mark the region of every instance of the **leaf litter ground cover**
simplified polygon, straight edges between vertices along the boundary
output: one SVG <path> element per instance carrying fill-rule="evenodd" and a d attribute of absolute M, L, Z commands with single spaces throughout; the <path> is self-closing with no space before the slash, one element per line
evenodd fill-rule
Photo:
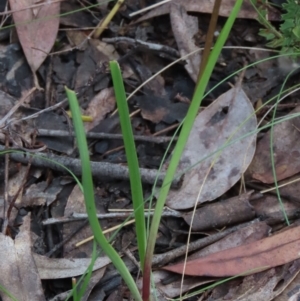
<path fill-rule="evenodd" d="M 17 1 L 10 0 L 2 9 L 0 56 L 1 73 L 0 150 L 13 150 L 6 156 L 4 152 L 0 158 L 1 196 L 1 231 L 0 251 L 2 256 L 0 283 L 2 300 L 10 300 L 9 293 L 19 300 L 66 300 L 72 287 L 71 278 L 84 275 L 93 255 L 92 232 L 87 222 L 85 203 L 79 186 L 67 170 L 81 178 L 81 167 L 63 86 L 76 90 L 88 138 L 92 167 L 96 205 L 102 227 L 113 240 L 114 247 L 121 255 L 128 269 L 140 285 L 138 252 L 131 211 L 132 203 L 127 164 L 108 64 L 112 59 L 119 62 L 128 97 L 128 101 L 146 200 L 151 199 L 157 172 L 163 163 L 158 185 L 162 182 L 178 134 L 176 130 L 186 115 L 197 79 L 202 53 L 198 52 L 166 69 L 147 82 L 149 78 L 180 57 L 185 56 L 204 45 L 213 1 L 200 6 L 196 1 L 174 1 L 143 15 L 144 24 L 136 17 L 130 19 L 129 14 L 151 3 L 134 0 L 126 2 L 99 38 L 93 38 L 93 29 L 111 11 L 112 3 L 85 5 L 77 1 L 41 3 L 27 0 Z M 255 20 L 256 14 L 249 2 L 245 1 L 210 80 L 205 97 L 184 151 L 159 229 L 153 260 L 153 277 L 159 301 L 177 297 L 184 293 L 196 293 L 189 300 L 201 297 L 200 289 L 209 286 L 221 277 L 240 276 L 210 289 L 200 298 L 207 300 L 286 300 L 284 296 L 295 297 L 299 270 L 299 226 L 298 157 L 297 136 L 299 132 L 297 90 L 288 96 L 289 89 L 298 84 L 297 75 L 289 78 L 280 97 L 287 95 L 277 106 L 276 120 L 272 121 L 272 112 L 268 112 L 275 103 L 291 63 L 283 58 L 263 61 L 259 64 L 253 64 L 272 55 L 270 51 L 254 50 L 266 42 L 258 35 L 259 25 Z M 93 266 L 92 276 L 81 300 L 119 300 L 129 298 L 128 290 L 105 254 L 100 253 Z M 282 202 L 275 193 L 270 150 L 270 126 L 272 122 L 275 169 Z M 217 30 L 221 29 L 233 6 L 233 1 L 223 0 Z M 270 19 L 280 21 L 280 9 L 270 8 Z M 115 236 L 113 231 L 128 218 L 127 222 Z M 247 65 L 244 71 L 225 79 Z M 287 228 L 284 216 L 288 218 L 291 226 Z M 131 95 L 142 84 L 142 88 Z M 145 211 L 151 217 L 152 211 Z"/>

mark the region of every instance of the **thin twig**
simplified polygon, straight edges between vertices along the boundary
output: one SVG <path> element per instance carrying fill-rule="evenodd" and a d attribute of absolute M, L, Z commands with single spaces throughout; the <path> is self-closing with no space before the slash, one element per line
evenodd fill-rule
<path fill-rule="evenodd" d="M 19 107 L 23 105 L 25 101 L 36 89 L 35 87 L 30 90 L 29 91 L 26 95 L 21 98 L 10 110 L 0 121 L 0 127 L 4 127 L 4 125 L 8 125 L 6 124 L 10 122 L 7 120 L 11 120 L 9 118 L 16 112 Z"/>
<path fill-rule="evenodd" d="M 10 151 L 10 157 L 14 160 L 21 163 L 28 164 L 31 157 L 32 161 L 32 165 L 44 168 L 50 168 L 57 171 L 66 172 L 69 168 L 76 176 L 81 176 L 82 168 L 80 159 L 71 158 L 63 156 L 59 156 L 52 154 L 32 154 L 28 152 L 21 151 L 18 149 L 6 149 L 4 146 L 0 145 L 0 151 Z M 91 162 L 92 175 L 99 180 L 117 179 L 122 180 L 129 180 L 129 171 L 128 167 L 117 164 L 110 163 L 104 162 Z M 158 183 L 162 183 L 164 178 L 164 173 L 157 175 L 158 171 L 154 169 L 150 169 L 140 168 L 141 178 L 144 183 L 151 184 L 155 183 L 155 182 L 158 177 Z M 181 179 L 174 178 L 172 185 L 174 187 L 178 187 Z"/>
<path fill-rule="evenodd" d="M 66 137 L 75 136 L 75 134 L 76 133 L 67 131 L 61 130 L 38 129 L 38 136 L 48 136 L 53 137 L 51 136 L 60 137 Z M 143 141 L 160 144 L 161 143 L 169 142 L 172 140 L 176 140 L 177 138 L 173 139 L 172 137 L 161 137 L 151 136 L 135 135 L 134 138 L 137 141 Z M 100 133 L 94 132 L 87 132 L 86 135 L 87 138 L 102 139 L 123 139 L 123 135 L 121 134 Z"/>
<path fill-rule="evenodd" d="M 43 221 L 42 222 L 43 226 L 48 225 L 63 223 L 66 223 L 73 222 L 85 219 L 87 219 L 87 214 L 83 213 L 78 213 L 74 212 L 73 214 L 68 217 L 49 218 Z M 110 212 L 112 213 L 97 214 L 97 218 L 100 219 L 123 218 L 124 219 L 130 216 L 134 216 L 132 212 Z M 182 217 L 182 213 L 178 211 L 172 210 L 171 210 L 167 208 L 163 211 L 162 216 L 164 217 L 168 217 L 170 216 L 180 218 Z M 152 211 L 145 213 L 145 217 L 153 215 L 153 211 Z"/>
<path fill-rule="evenodd" d="M 45 256 L 50 257 L 66 243 L 78 232 L 84 228 L 88 223 L 88 220 L 85 221 L 71 233 L 59 243 L 54 246 L 49 252 L 45 254 Z"/>
<path fill-rule="evenodd" d="M 138 39 L 134 39 L 126 37 L 115 37 L 113 38 L 103 38 L 102 41 L 108 43 L 116 43 L 125 42 L 132 45 L 136 47 L 138 46 L 142 46 L 142 47 L 153 51 L 157 51 L 166 53 L 171 55 L 175 57 L 180 57 L 179 52 L 174 48 L 164 45 L 153 43 L 143 41 Z"/>
<path fill-rule="evenodd" d="M 134 12 L 130 14 L 129 13 L 129 17 L 132 17 L 145 12 L 147 11 L 155 8 L 171 1 L 172 0 L 164 0 L 160 2 L 155 4 L 142 9 L 138 11 Z"/>

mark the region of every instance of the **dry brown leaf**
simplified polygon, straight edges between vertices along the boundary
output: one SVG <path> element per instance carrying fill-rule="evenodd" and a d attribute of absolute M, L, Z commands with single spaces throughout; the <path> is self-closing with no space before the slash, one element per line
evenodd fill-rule
<path fill-rule="evenodd" d="M 0 260 L 0 284 L 7 290 L 19 301 L 42 301 L 46 300 L 43 291 L 41 282 L 35 262 L 33 258 L 31 249 L 32 247 L 31 243 L 30 222 L 30 215 L 24 216 L 24 222 L 14 242 L 11 238 L 0 233 L 0 258 L 3 260 Z M 2 292 L 0 292 L 3 301 L 11 301 L 10 297 Z"/>
<path fill-rule="evenodd" d="M 4 93 L 6 92 L 0 90 L 0 123 L 2 126 L 2 118 L 4 118 L 8 112 L 12 109 L 15 103 L 17 103 L 17 99 L 14 98 L 7 93 Z"/>
<path fill-rule="evenodd" d="M 45 5 L 35 8 L 25 9 L 32 5 L 37 4 L 38 0 L 9 0 L 10 6 L 14 12 L 13 17 L 16 27 L 19 39 L 28 63 L 34 73 L 37 70 L 43 62 L 52 48 L 54 44 L 58 30 L 59 22 L 60 2 L 55 2 L 51 0 L 45 1 Z"/>
<path fill-rule="evenodd" d="M 262 239 L 268 236 L 271 229 L 265 222 L 257 222 L 251 225 L 240 229 L 230 234 L 225 237 L 198 251 L 197 251 L 189 256 L 188 260 L 193 260 L 197 258 L 208 256 L 213 253 L 219 252 L 225 250 L 249 243 Z"/>
<path fill-rule="evenodd" d="M 90 295 L 92 291 L 102 278 L 106 270 L 106 267 L 93 272 L 88 284 L 87 288 L 86 289 L 84 294 L 80 300 L 81 301 L 93 300 L 93 299 Z"/>
<path fill-rule="evenodd" d="M 39 275 L 41 279 L 54 279 L 69 278 L 79 276 L 85 273 L 91 262 L 91 258 L 74 258 L 70 259 L 64 258 L 50 258 L 36 254 L 33 254 L 34 259 L 38 270 Z M 106 256 L 102 257 L 98 257 L 93 267 L 93 271 L 97 270 L 104 267 L 110 263 L 110 259 Z"/>
<path fill-rule="evenodd" d="M 135 98 L 141 110 L 141 114 L 143 118 L 151 121 L 154 123 L 158 123 L 162 121 L 168 124 L 171 124 L 177 121 L 181 122 L 184 118 L 188 109 L 188 104 L 179 102 L 177 103 L 171 103 L 169 99 L 153 95 L 143 95 L 137 96 Z"/>
<path fill-rule="evenodd" d="M 95 127 L 97 125 L 104 119 L 106 115 L 114 109 L 116 104 L 115 99 L 114 92 L 113 88 L 107 88 L 105 89 L 104 89 L 93 97 L 93 98 L 89 103 L 88 107 L 85 111 L 85 114 L 93 118 L 93 121 L 89 123 L 85 123 L 85 130 L 88 131 Z"/>
<path fill-rule="evenodd" d="M 254 155 L 256 140 L 256 135 L 252 135 L 242 139 L 238 138 L 256 129 L 256 119 L 253 107 L 248 98 L 241 88 L 237 87 L 231 89 L 222 95 L 197 116 L 181 159 L 178 170 L 179 174 L 185 172 L 185 175 L 183 183 L 179 190 L 171 190 L 168 196 L 167 205 L 173 209 L 185 209 L 193 207 L 196 201 L 200 203 L 213 200 L 220 196 L 234 185 L 239 179 L 250 163 Z M 229 140 L 236 141 L 219 152 L 216 152 L 227 144 Z M 203 185 L 199 199 L 197 199 L 202 183 Z M 205 176 L 209 170 L 208 177 Z M 210 168 L 213 162 L 213 166 L 210 170 Z"/>
<path fill-rule="evenodd" d="M 64 246 L 64 258 L 79 258 L 83 254 L 88 257 L 90 257 L 92 253 L 93 245 L 93 241 L 88 242 L 84 244 L 77 248 L 75 244 L 93 235 L 92 231 L 88 223 L 85 227 L 76 233 L 77 234 L 72 235 L 71 239 L 66 242 Z M 65 216 L 70 216 L 73 212 L 82 213 L 86 213 L 86 209 L 85 204 L 84 197 L 78 185 L 75 185 L 71 193 L 68 198 L 64 213 Z M 77 221 L 79 222 L 67 223 L 63 225 L 63 239 L 74 233 L 74 229 L 78 228 L 82 225 L 83 221 Z"/>
<path fill-rule="evenodd" d="M 280 222 L 284 220 L 283 208 L 288 219 L 293 219 L 298 217 L 300 212 L 299 207 L 299 203 L 288 201 L 290 200 L 284 199 L 282 200 L 282 204 L 278 201 L 278 197 L 274 195 L 268 195 L 250 202 L 257 216 L 263 216 L 265 221 L 270 222 L 276 222 L 276 221 Z"/>
<path fill-rule="evenodd" d="M 78 47 L 78 49 L 83 50 L 85 50 L 87 46 L 87 40 L 88 42 L 87 35 L 84 31 L 80 30 L 67 30 L 66 33 L 66 35 L 70 44 L 71 47 Z"/>
<path fill-rule="evenodd" d="M 175 2 L 176 3 L 171 3 L 170 17 L 172 29 L 181 57 L 185 56 L 190 53 L 198 49 L 195 44 L 193 39 L 194 35 L 198 32 L 198 18 L 193 16 L 189 16 L 186 12 L 183 6 L 179 5 Z M 198 73 L 201 60 L 201 57 L 199 51 L 193 55 L 187 58 L 185 68 L 194 82 L 197 82 Z"/>
<path fill-rule="evenodd" d="M 8 184 L 7 191 L 10 196 L 16 196 L 18 193 L 18 195 L 15 201 L 15 204 L 18 205 L 22 204 L 23 187 L 22 186 L 24 185 L 23 182 L 28 172 L 28 167 L 23 165 L 20 165 L 19 172 L 13 176 L 9 179 Z M 20 187 L 22 187 L 21 189 L 20 191 Z"/>
<path fill-rule="evenodd" d="M 173 0 L 176 4 L 180 4 L 184 7 L 186 11 L 191 12 L 207 13 L 211 13 L 213 9 L 214 0 L 205 0 L 201 1 L 197 0 Z M 137 20 L 136 22 L 140 22 L 148 19 L 166 14 L 170 12 L 171 3 L 167 3 L 157 8 L 153 9 Z M 239 18 L 256 19 L 257 17 L 257 13 L 253 8 L 249 0 L 244 0 L 238 15 Z M 227 17 L 229 16 L 235 3 L 235 0 L 226 0 L 228 1 L 223 1 L 218 15 Z M 269 6 L 268 11 L 268 16 L 269 20 L 274 21 L 278 21 L 281 19 L 281 15 L 279 11 Z"/>
<path fill-rule="evenodd" d="M 214 253 L 204 257 L 186 262 L 185 275 L 219 277 L 234 276 L 252 271 L 252 273 L 256 272 L 288 263 L 299 258 L 299 253 L 300 243 L 299 236 L 300 226 L 297 226 L 270 237 L 234 248 L 231 248 L 220 252 Z M 183 271 L 184 263 L 180 263 L 163 268 L 166 270 L 181 274 Z"/>
<path fill-rule="evenodd" d="M 294 175 L 300 171 L 300 163 L 299 159 L 300 155 L 300 117 L 296 117 L 280 123 L 274 126 L 273 141 L 274 158 L 277 180 L 278 181 L 285 179 Z M 270 130 L 258 143 L 256 152 L 253 161 L 249 167 L 249 172 L 253 178 L 265 183 L 272 183 L 274 182 L 270 152 Z M 298 106 L 288 115 L 300 113 L 300 106 Z"/>
<path fill-rule="evenodd" d="M 60 183 L 60 178 L 56 178 L 49 184 L 48 182 L 44 181 L 39 182 L 31 185 L 31 186 L 26 189 L 26 193 L 23 196 L 21 202 L 22 206 L 26 207 L 35 206 L 41 206 L 47 204 L 47 206 L 49 206 L 56 200 L 57 196 L 61 191 L 63 187 Z"/>
<path fill-rule="evenodd" d="M 93 40 L 93 45 L 96 46 L 97 49 L 108 58 L 109 61 L 113 60 L 117 60 L 119 59 L 119 55 L 114 46 L 114 45 L 106 43 L 102 41 L 98 40 Z"/>

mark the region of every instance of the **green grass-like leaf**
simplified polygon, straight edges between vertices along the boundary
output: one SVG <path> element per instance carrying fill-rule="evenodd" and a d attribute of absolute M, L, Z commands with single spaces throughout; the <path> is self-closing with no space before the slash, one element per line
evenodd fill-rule
<path fill-rule="evenodd" d="M 273 179 L 274 177 L 274 182 L 276 190 L 277 197 L 287 225 L 289 226 L 290 224 L 286 211 L 284 207 L 283 201 L 282 201 L 278 185 L 276 169 L 275 163 L 274 144 L 274 123 L 276 115 L 278 105 L 280 101 L 280 98 L 283 93 L 283 91 L 288 79 L 295 70 L 292 70 L 286 77 L 283 83 L 279 92 L 272 116 L 272 120 L 270 130 L 270 153 L 272 169 Z"/>
<path fill-rule="evenodd" d="M 131 192 L 134 210 L 138 248 L 140 259 L 142 269 L 143 267 L 146 249 L 146 234 L 144 210 L 143 192 L 141 180 L 137 155 L 129 113 L 123 81 L 119 66 L 116 61 L 110 61 L 110 67 L 118 109 L 120 121 L 123 137 L 127 161 L 128 163 L 130 180 Z"/>
<path fill-rule="evenodd" d="M 82 162 L 82 181 L 83 191 L 89 222 L 95 239 L 105 253 L 111 260 L 114 265 L 127 285 L 136 301 L 142 300 L 137 287 L 129 271 L 119 255 L 107 240 L 103 233 L 96 214 L 96 209 L 94 197 L 94 190 L 88 149 L 86 138 L 80 111 L 75 91 L 65 88 L 66 93 L 68 98 L 76 137 L 81 160 Z"/>
<path fill-rule="evenodd" d="M 233 8 L 231 13 L 224 26 L 210 55 L 207 64 L 200 81 L 197 85 L 192 101 L 185 119 L 176 145 L 174 149 L 162 187 L 160 191 L 151 225 L 149 237 L 146 254 L 143 283 L 143 300 L 149 300 L 150 288 L 150 281 L 151 265 L 157 233 L 163 208 L 173 179 L 183 151 L 191 130 L 206 89 L 207 85 L 216 62 L 221 52 L 222 48 L 225 43 L 242 4 L 243 0 L 237 0 Z"/>
<path fill-rule="evenodd" d="M 18 301 L 18 299 L 17 299 L 5 288 L 1 285 L 0 286 L 0 291 L 1 291 L 7 295 L 12 301 Z"/>

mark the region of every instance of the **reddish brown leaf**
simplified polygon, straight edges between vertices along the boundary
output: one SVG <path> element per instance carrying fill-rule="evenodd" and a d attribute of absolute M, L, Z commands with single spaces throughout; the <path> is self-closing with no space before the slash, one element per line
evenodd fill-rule
<path fill-rule="evenodd" d="M 266 223 L 262 222 L 258 222 L 238 230 L 202 249 L 194 253 L 189 257 L 194 259 L 205 256 L 208 254 L 230 248 L 247 243 L 253 242 L 268 236 L 270 228 Z M 161 291 L 166 296 L 169 298 L 174 298 L 182 293 L 184 293 L 196 287 L 212 281 L 212 279 L 206 279 L 195 277 L 185 277 L 182 286 L 181 283 L 181 279 L 176 278 L 171 282 L 165 281 L 171 278 L 170 272 L 163 271 L 153 271 L 153 280 L 155 284 L 157 289 Z"/>
<path fill-rule="evenodd" d="M 232 276 L 252 271 L 258 272 L 267 268 L 274 267 L 285 264 L 299 258 L 300 241 L 299 236 L 300 226 L 298 226 L 264 239 L 220 252 L 214 253 L 205 257 L 186 262 L 185 275 L 219 277 Z M 165 267 L 164 269 L 170 271 L 182 274 L 184 266 L 184 263 L 180 263 L 175 265 Z"/>
<path fill-rule="evenodd" d="M 60 11 L 60 2 L 52 3 L 52 0 L 45 1 L 45 5 L 31 9 L 30 6 L 36 4 L 37 0 L 9 0 L 10 5 L 12 10 L 14 10 L 13 16 L 20 42 L 27 60 L 33 72 L 37 70 L 44 61 L 54 44 L 58 30 L 59 24 L 59 19 L 58 15 Z"/>
<path fill-rule="evenodd" d="M 198 258 L 202 258 L 211 254 L 223 251 L 229 249 L 241 246 L 247 244 L 255 242 L 265 238 L 269 235 L 271 228 L 264 222 L 255 222 L 255 223 L 237 230 L 229 234 L 223 238 L 189 255 L 188 260 L 194 260 Z"/>

